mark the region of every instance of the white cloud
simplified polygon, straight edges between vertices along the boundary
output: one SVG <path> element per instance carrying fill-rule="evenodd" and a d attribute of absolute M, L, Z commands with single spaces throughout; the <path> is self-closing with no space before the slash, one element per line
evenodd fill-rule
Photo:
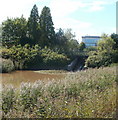
<path fill-rule="evenodd" d="M 91 28 L 93 27 L 92 23 L 85 21 L 81 21 L 70 17 L 68 16 L 75 12 L 77 13 L 81 8 L 83 8 L 90 12 L 101 10 L 104 8 L 101 6 L 106 4 L 106 2 L 98 1 L 94 1 L 88 2 L 88 3 L 81 0 L 52 0 L 51 4 L 49 6 L 51 9 L 51 14 L 52 14 L 55 27 L 56 28 L 72 28 L 73 32 L 76 32 L 76 39 L 80 39 L 78 40 L 81 41 L 81 36 L 84 35 L 92 33 L 97 35 L 98 34 L 94 32 L 96 31 Z"/>
<path fill-rule="evenodd" d="M 104 9 L 105 5 L 109 4 L 108 3 L 104 1 L 93 1 L 93 2 L 88 4 L 88 11 L 91 12 L 100 11 Z"/>
<path fill-rule="evenodd" d="M 105 4 L 110 2 L 111 0 L 102 0 L 104 1 L 98 0 L 100 1 L 90 0 L 1 0 L 0 9 L 0 17 L 1 15 L 0 22 L 1 22 L 8 17 L 20 17 L 23 13 L 25 17 L 28 17 L 30 13 L 30 11 L 32 7 L 34 4 L 38 4 L 39 6 L 37 7 L 49 6 L 51 9 L 52 16 L 57 17 L 55 18 L 60 17 L 67 16 L 81 9 L 82 8 L 83 8 L 87 11 L 91 12 L 92 11 L 98 11 L 103 9 Z M 112 0 L 113 1 L 115 2 L 117 0 Z"/>
<path fill-rule="evenodd" d="M 5 20 L 7 16 L 13 17 L 20 16 L 23 14 L 27 17 L 30 13 L 29 13 L 32 7 L 35 3 L 39 4 L 40 7 L 40 4 L 44 6 L 45 6 L 45 5 L 50 7 L 52 12 L 52 16 L 54 13 L 54 15 L 59 17 L 60 16 L 65 16 L 70 14 L 82 8 L 83 8 L 87 11 L 98 11 L 103 9 L 105 4 L 107 3 L 108 4 L 114 3 L 118 0 L 96 0 L 98 1 L 92 0 L 1 0 L 0 5 L 0 23 L 4 18 Z"/>
<path fill-rule="evenodd" d="M 112 27 L 111 30 L 112 32 L 116 33 L 116 27 Z"/>
<path fill-rule="evenodd" d="M 19 17 L 23 14 L 25 14 L 27 18 L 28 14 L 27 13 L 31 11 L 28 11 L 32 9 L 29 7 L 31 7 L 39 0 L 2 0 L 0 4 L 0 18 L 1 16 L 0 21 L 1 23 L 2 21 L 7 19 L 7 17 Z"/>
<path fill-rule="evenodd" d="M 80 8 L 85 6 L 81 1 L 71 0 L 52 0 L 50 4 L 50 9 L 51 7 L 52 14 L 54 14 L 54 15 L 59 17 L 59 16 L 63 17 L 61 16 L 66 16 L 74 12 Z"/>
<path fill-rule="evenodd" d="M 83 8 L 87 11 L 92 12 L 103 10 L 105 5 L 108 4 L 105 0 L 101 1 L 87 0 L 86 1 L 85 3 L 85 0 L 51 0 L 50 4 L 49 5 L 50 9 L 51 8 L 52 15 L 57 17 L 58 15 L 58 17 L 67 16 L 70 14 L 72 14 L 72 13 L 77 11 L 81 9 L 82 8 Z"/>
<path fill-rule="evenodd" d="M 76 33 L 77 38 L 80 38 L 80 36 L 88 34 L 96 34 L 96 35 L 100 33 L 101 32 L 97 33 L 95 29 L 95 25 L 94 25 L 86 20 L 85 21 L 81 21 L 75 17 L 76 18 L 70 17 L 73 13 L 75 13 L 79 15 L 79 10 L 84 10 L 84 12 L 93 12 L 100 11 L 104 9 L 105 5 L 110 4 L 115 4 L 115 3 L 117 0 L 80 0 L 1 0 L 0 9 L 0 22 L 1 22 L 7 18 L 7 16 L 10 17 L 19 17 L 23 14 L 26 19 L 30 14 L 30 12 L 34 4 L 38 4 L 37 5 L 39 9 L 39 13 L 41 11 L 44 6 L 46 6 L 50 7 L 55 27 L 56 28 L 72 28 L 73 32 L 77 32 Z M 101 30 L 96 30 L 99 31 Z"/>
<path fill-rule="evenodd" d="M 88 22 L 84 22 L 77 20 L 76 20 L 72 18 L 65 18 L 62 20 L 56 20 L 55 28 L 56 26 L 58 28 L 63 26 L 63 28 L 71 28 L 71 27 L 76 29 L 80 28 L 84 28 L 82 29 L 90 27 L 92 24 Z"/>
<path fill-rule="evenodd" d="M 74 31 L 72 32 L 75 33 L 77 41 L 79 39 L 80 42 L 81 40 L 81 36 L 86 34 L 88 30 L 89 32 L 92 27 L 92 23 L 91 23 L 84 21 L 74 20 L 76 19 L 70 18 L 68 17 L 69 18 L 65 17 L 67 18 L 59 19 L 55 19 L 54 21 L 55 25 L 54 23 L 55 27 L 56 28 L 60 28 L 65 29 L 70 28 Z M 83 32 L 84 31 L 86 32 Z"/>

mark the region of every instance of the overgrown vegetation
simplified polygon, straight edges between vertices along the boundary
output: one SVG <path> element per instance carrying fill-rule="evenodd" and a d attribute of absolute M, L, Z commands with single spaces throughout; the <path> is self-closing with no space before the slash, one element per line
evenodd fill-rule
<path fill-rule="evenodd" d="M 21 18 L 9 18 L 5 21 L 4 21 L 0 27 L 0 31 L 2 31 L 2 35 L 0 32 L 0 44 L 2 41 L 2 47 L 0 48 L 1 56 L 0 61 L 2 61 L 0 65 L 2 72 L 11 72 L 12 70 L 23 69 L 28 69 L 32 67 L 40 69 L 50 68 L 51 69 L 54 67 L 58 68 L 62 66 L 63 68 L 68 65 L 69 62 L 76 57 L 81 56 L 83 61 L 78 61 L 83 64 L 84 58 L 88 57 L 85 64 L 89 69 L 82 71 L 74 73 L 65 74 L 65 78 L 58 81 L 56 80 L 51 80 L 44 84 L 41 80 L 34 83 L 22 83 L 20 88 L 14 88 L 11 86 L 3 86 L 2 93 L 2 106 L 3 118 L 61 118 L 59 117 L 66 118 L 111 118 L 115 117 L 116 105 L 116 71 L 115 67 L 110 67 L 102 68 L 105 66 L 109 66 L 113 63 L 118 63 L 118 34 L 103 35 L 96 47 L 85 48 L 87 47 L 83 42 L 79 44 L 74 35 L 71 29 L 64 30 L 60 28 L 55 33 L 54 25 L 52 19 L 50 8 L 45 6 L 42 10 L 40 16 L 38 13 L 38 9 L 35 4 L 27 21 L 22 15 Z M 52 73 L 52 71 L 49 72 Z"/>
<path fill-rule="evenodd" d="M 113 118 L 115 117 L 116 107 L 116 68 L 114 67 L 105 67 L 107 68 L 93 69 L 87 69 L 89 70 L 74 73 L 66 74 L 66 78 L 63 79 L 58 81 L 56 80 L 50 80 L 49 82 L 45 83 L 41 81 L 38 81 L 34 83 L 22 83 L 20 88 L 16 88 L 5 86 L 3 86 L 2 95 L 2 102 L 3 118 L 61 118 L 59 117 L 68 118 Z"/>
<path fill-rule="evenodd" d="M 107 66 L 111 64 L 112 63 L 117 63 L 118 61 L 117 59 L 118 55 L 118 35 L 116 34 L 111 34 L 110 36 L 106 35 L 103 35 L 102 38 L 97 45 L 97 47 L 94 47 L 86 48 L 86 46 L 83 42 L 79 44 L 77 40 L 76 41 L 75 36 L 72 32 L 72 29 L 68 29 L 64 30 L 60 28 L 59 28 L 56 33 L 55 30 L 51 14 L 50 8 L 45 6 L 42 10 L 40 15 L 39 15 L 37 6 L 35 4 L 32 9 L 29 17 L 28 20 L 23 17 L 23 15 L 19 18 L 9 18 L 5 21 L 2 24 L 2 36 L 0 39 L 0 44 L 2 40 L 2 44 L 4 47 L 2 51 L 2 58 L 6 59 L 10 59 L 13 63 L 15 67 L 15 69 L 25 69 L 34 65 L 34 66 L 38 66 L 38 69 L 42 69 L 48 68 L 55 67 L 58 69 L 59 66 L 63 66 L 64 69 L 68 64 L 68 62 L 74 59 L 78 56 L 88 56 L 88 58 L 86 61 L 86 66 L 89 67 L 96 67 Z"/>
<path fill-rule="evenodd" d="M 118 45 L 116 44 L 118 44 L 117 40 L 118 42 L 118 37 L 117 37 L 118 35 L 116 34 L 111 34 L 111 36 L 109 36 L 105 34 L 104 34 L 101 39 L 98 43 L 95 51 L 94 49 L 89 52 L 89 56 L 87 60 L 86 61 L 86 66 L 90 67 L 94 67 L 92 68 L 96 67 L 107 66 L 113 63 L 118 63 L 118 58 L 117 60 L 118 56 Z M 115 37 L 112 37 L 113 36 Z"/>
<path fill-rule="evenodd" d="M 67 56 L 63 54 L 58 54 L 60 53 L 55 52 L 52 50 L 46 47 L 45 48 L 41 50 L 41 56 L 43 60 L 44 64 L 52 66 L 54 65 L 55 66 L 62 66 L 67 64 L 69 60 L 69 58 L 67 58 Z"/>
<path fill-rule="evenodd" d="M 67 67 L 68 62 L 71 58 L 73 56 L 78 53 L 79 47 L 79 43 L 73 38 L 76 37 L 72 34 L 72 30 L 70 29 L 65 30 L 65 31 L 60 28 L 57 32 L 55 32 L 53 23 L 51 13 L 49 8 L 45 6 L 42 10 L 40 16 L 38 13 L 38 9 L 36 5 L 34 5 L 31 11 L 30 17 L 29 17 L 27 21 L 22 14 L 21 18 L 9 18 L 5 21 L 2 24 L 2 42 L 3 48 L 1 48 L 2 58 L 6 59 L 10 59 L 13 63 L 15 67 L 16 71 L 18 69 L 27 69 L 32 67 L 35 69 L 34 65 L 35 66 L 39 68 L 37 69 L 44 68 L 43 69 L 47 68 L 56 67 L 56 68 L 61 67 L 65 68 L 66 65 Z"/>
<path fill-rule="evenodd" d="M 38 50 L 41 48 L 37 45 L 33 46 L 35 47 L 30 47 L 27 43 L 26 45 L 22 47 L 21 45 L 13 46 L 8 49 L 9 48 L 4 48 L 1 50 L 2 54 L 2 58 L 7 59 L 11 59 L 12 60 L 15 67 L 15 69 L 22 69 L 26 67 L 27 63 L 33 60 L 38 53 Z"/>
<path fill-rule="evenodd" d="M 41 50 L 40 46 L 36 45 L 32 47 L 30 47 L 27 43 L 25 46 L 17 45 L 18 46 L 13 46 L 8 49 L 9 48 L 4 48 L 1 50 L 2 56 L 2 58 L 6 59 L 6 61 L 8 61 L 7 59 L 9 59 L 14 62 L 12 64 L 14 65 L 15 69 L 27 69 L 31 66 L 35 65 L 39 65 L 39 69 L 40 67 L 41 66 L 48 66 L 46 67 L 50 66 L 50 67 L 54 66 L 58 67 L 60 66 L 64 66 L 68 63 L 69 59 L 66 55 L 57 53 L 58 52 L 55 52 L 49 48 L 46 47 L 42 49 Z M 4 73 L 4 69 L 3 67 L 3 71 Z M 4 64 L 5 66 L 5 63 Z"/>

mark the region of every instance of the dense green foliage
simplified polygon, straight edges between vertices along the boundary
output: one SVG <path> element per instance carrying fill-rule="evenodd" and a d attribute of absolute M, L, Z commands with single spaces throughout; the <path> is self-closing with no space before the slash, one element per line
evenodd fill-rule
<path fill-rule="evenodd" d="M 0 24 L 0 38 L 1 38 L 2 35 L 2 25 Z M 1 40 L 1 39 L 0 39 Z M 1 42 L 1 41 L 0 41 Z"/>
<path fill-rule="evenodd" d="M 39 67 L 43 65 L 44 66 L 51 66 L 49 67 L 55 66 L 59 67 L 59 66 L 61 67 L 67 65 L 67 64 L 69 60 L 69 59 L 66 55 L 57 53 L 58 52 L 55 52 L 49 48 L 46 47 L 42 49 L 37 45 L 30 47 L 27 43 L 25 46 L 17 45 L 18 46 L 13 46 L 8 49 L 9 48 L 3 48 L 1 52 L 2 54 L 2 58 L 6 59 L 10 59 L 12 60 L 15 67 L 15 69 L 22 69 L 27 68 L 31 65 L 39 64 Z"/>
<path fill-rule="evenodd" d="M 30 16 L 27 21 L 22 15 L 21 18 L 9 18 L 5 21 L 2 24 L 2 42 L 4 47 L 2 50 L 2 58 L 6 59 L 10 59 L 12 60 L 15 67 L 15 69 L 23 69 L 31 65 L 38 65 L 40 70 L 40 65 L 44 65 L 52 67 L 53 66 L 61 66 L 65 67 L 68 64 L 69 58 L 78 54 L 79 47 L 79 43 L 74 39 L 75 35 L 72 34 L 72 30 L 70 29 L 66 29 L 65 31 L 60 28 L 59 31 L 55 32 L 53 23 L 51 13 L 49 8 L 45 6 L 42 10 L 40 16 L 38 13 L 38 9 L 36 5 L 34 5 L 31 11 Z"/>
<path fill-rule="evenodd" d="M 55 40 L 56 41 L 55 37 L 55 33 L 53 25 L 54 25 L 52 19 L 50 11 L 50 8 L 49 8 L 45 6 L 41 12 L 40 18 L 40 22 L 41 34 L 41 46 L 43 46 L 43 47 L 45 46 L 54 47 L 52 46 L 56 44 Z"/>
<path fill-rule="evenodd" d="M 86 65 L 89 67 L 96 67 L 107 66 L 111 64 L 112 63 L 117 63 L 118 61 L 118 50 L 116 41 L 118 41 L 118 39 L 114 38 L 114 39 L 111 38 L 112 34 L 111 36 L 103 35 L 101 39 L 98 43 L 97 45 L 97 49 L 90 52 L 89 55 L 88 59 L 86 61 Z"/>
<path fill-rule="evenodd" d="M 22 47 L 21 45 L 13 46 L 8 49 L 6 48 L 2 49 L 2 58 L 7 59 L 8 59 L 8 58 L 12 60 L 16 69 L 22 69 L 26 67 L 25 64 L 26 66 L 26 62 L 27 63 L 34 59 L 35 57 L 38 53 L 38 50 L 41 48 L 37 45 L 33 46 L 35 47 L 30 47 L 27 43 L 26 45 Z"/>
<path fill-rule="evenodd" d="M 56 65 L 59 66 L 65 66 L 67 65 L 69 60 L 75 59 L 76 56 L 89 56 L 87 60 L 86 61 L 86 65 L 89 67 L 94 67 L 107 66 L 111 64 L 112 63 L 117 63 L 118 61 L 117 59 L 118 55 L 118 35 L 113 33 L 109 36 L 104 34 L 101 39 L 97 45 L 97 47 L 93 47 L 87 48 L 83 42 L 79 44 L 77 40 L 75 38 L 75 34 L 72 33 L 72 29 L 66 29 L 64 30 L 60 28 L 55 33 L 54 25 L 52 19 L 50 8 L 45 6 L 42 10 L 40 16 L 38 13 L 38 9 L 36 5 L 34 5 L 31 11 L 30 16 L 27 21 L 22 15 L 21 18 L 11 18 L 13 19 L 8 18 L 7 20 L 2 23 L 2 41 L 4 48 L 2 53 L 3 53 L 2 57 L 6 59 L 10 58 L 13 62 L 15 66 L 16 69 L 21 69 L 26 68 L 27 65 L 42 65 L 44 64 L 51 67 Z"/>
<path fill-rule="evenodd" d="M 20 18 L 16 18 L 12 19 L 8 18 L 7 20 L 2 23 L 2 31 L 3 31 L 2 35 L 2 39 L 3 45 L 7 47 L 11 47 L 11 46 L 20 44 L 23 45 L 28 44 L 32 46 L 33 45 L 37 44 L 41 46 L 42 47 L 46 47 L 44 46 L 52 47 L 55 43 L 56 45 L 56 40 L 55 33 L 53 25 L 52 16 L 51 18 L 50 8 L 49 8 L 45 6 L 42 11 L 40 16 L 39 18 L 38 9 L 36 5 L 34 5 L 31 11 L 30 17 L 29 17 L 27 21 L 23 16 Z"/>
<path fill-rule="evenodd" d="M 114 118 L 116 113 L 116 81 L 115 83 L 116 77 L 116 68 L 114 67 L 105 67 L 107 68 L 93 69 L 88 69 L 88 70 L 75 73 L 71 73 L 65 74 L 66 77 L 60 80 L 49 80 L 49 81 L 45 83 L 42 81 L 37 81 L 34 83 L 22 83 L 20 87 L 21 88 L 16 88 L 5 86 L 7 87 L 4 86 L 2 90 L 2 104 L 3 118 L 57 118 L 62 118 L 60 117 L 67 118 Z"/>
<path fill-rule="evenodd" d="M 111 33 L 111 38 L 113 39 L 116 44 L 115 43 L 114 49 L 118 49 L 118 34 L 113 33 L 112 35 Z"/>
<path fill-rule="evenodd" d="M 75 38 L 75 36 L 72 32 L 72 29 L 70 29 L 62 30 L 61 28 L 56 32 L 55 32 L 51 14 L 50 10 L 51 9 L 45 6 L 42 10 L 40 15 L 39 17 L 38 10 L 38 9 L 36 5 L 34 5 L 31 11 L 30 16 L 27 21 L 23 16 L 20 18 L 9 18 L 5 21 L 2 24 L 2 29 L 3 33 L 2 34 L 2 38 L 3 46 L 10 47 L 14 46 L 12 45 L 16 45 L 21 44 L 23 47 L 25 44 L 29 44 L 31 46 L 35 46 L 33 45 L 37 44 L 43 48 L 46 46 L 61 53 L 65 53 L 67 54 L 77 52 L 79 49 L 79 44 Z"/>
<path fill-rule="evenodd" d="M 102 54 L 99 54 L 95 55 L 89 56 L 87 60 L 86 61 L 86 66 L 94 68 L 95 67 L 107 66 L 112 63 L 112 58 L 109 56 L 107 56 Z"/>
<path fill-rule="evenodd" d="M 86 46 L 84 42 L 81 42 L 79 46 L 79 50 L 82 51 L 86 48 Z"/>
<path fill-rule="evenodd" d="M 54 65 L 55 66 L 62 66 L 67 64 L 69 60 L 70 59 L 66 58 L 68 57 L 63 54 L 58 54 L 58 53 L 53 51 L 50 49 L 46 47 L 39 52 L 41 52 L 41 56 L 43 60 L 44 64 L 52 66 Z"/>
<path fill-rule="evenodd" d="M 2 23 L 2 42 L 3 46 L 11 47 L 11 46 L 20 44 L 22 42 L 20 41 L 26 40 L 27 27 L 26 26 L 27 22 L 25 18 L 23 16 L 20 18 L 16 18 L 12 19 L 8 18 L 5 22 Z"/>
<path fill-rule="evenodd" d="M 55 80 L 51 80 L 46 83 L 39 81 L 32 83 L 25 83 L 21 84 L 20 88 L 16 88 L 5 86 L 3 86 L 2 93 L 2 106 L 3 118 L 53 118 L 63 117 L 70 118 L 74 117 L 77 118 L 97 118 L 95 117 L 103 118 L 107 118 L 114 117 L 116 108 L 116 93 L 115 89 L 116 85 L 116 72 L 115 68 L 111 67 L 105 67 L 107 68 L 91 69 L 74 73 L 65 74 L 65 78 L 59 81 Z M 47 68 L 49 69 L 54 67 L 58 68 L 63 65 L 63 68 L 69 64 L 70 60 L 76 56 L 88 57 L 86 61 L 86 66 L 96 68 L 94 67 L 108 66 L 112 63 L 117 63 L 118 53 L 118 34 L 113 34 L 110 36 L 104 35 L 97 45 L 97 47 L 93 47 L 87 48 L 83 42 L 79 44 L 74 35 L 71 29 L 62 30 L 61 27 L 56 33 L 55 31 L 50 10 L 51 9 L 45 6 L 42 10 L 40 16 L 38 13 L 38 9 L 36 5 L 34 5 L 31 11 L 30 16 L 27 21 L 22 15 L 21 18 L 9 18 L 3 22 L 1 27 L 0 33 L 2 33 L 2 41 L 3 45 L 0 49 L 2 54 L 0 60 L 0 69 L 2 69 L 2 72 L 10 72 L 15 69 L 28 69 L 33 66 L 35 69 L 35 65 L 39 69 L 43 69 Z M 82 64 L 83 64 L 83 61 L 78 61 Z"/>
<path fill-rule="evenodd" d="M 56 43 L 55 50 L 58 50 L 58 52 L 63 53 L 64 53 L 69 56 L 73 56 L 74 54 L 74 56 L 78 54 L 79 50 L 79 44 L 77 40 L 75 39 L 75 35 L 73 34 L 71 29 L 62 30 L 61 28 L 57 31 L 56 35 L 57 45 Z"/>
<path fill-rule="evenodd" d="M 28 35 L 30 42 L 29 44 L 32 45 L 38 44 L 40 41 L 40 34 L 41 36 L 40 31 L 40 21 L 39 23 L 40 20 L 38 12 L 38 9 L 36 5 L 34 5 L 32 10 L 31 11 L 30 18 L 29 16 L 27 27 L 28 25 Z"/>

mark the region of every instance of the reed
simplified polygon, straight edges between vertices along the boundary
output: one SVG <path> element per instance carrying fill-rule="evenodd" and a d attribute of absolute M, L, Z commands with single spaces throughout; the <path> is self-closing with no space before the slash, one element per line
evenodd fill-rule
<path fill-rule="evenodd" d="M 2 97 L 3 95 L 2 104 L 3 118 L 58 118 L 62 117 L 65 118 L 71 118 L 75 117 L 78 118 L 111 118 L 115 117 L 116 105 L 116 68 L 114 67 L 104 67 L 106 68 L 93 69 L 89 69 L 84 71 L 73 73 L 68 73 L 65 78 L 58 80 L 60 81 L 52 80 L 48 81 L 50 82 L 44 83 L 42 81 L 38 81 L 34 83 L 22 83 L 20 88 L 15 89 L 11 87 L 5 86 L 3 88 Z"/>

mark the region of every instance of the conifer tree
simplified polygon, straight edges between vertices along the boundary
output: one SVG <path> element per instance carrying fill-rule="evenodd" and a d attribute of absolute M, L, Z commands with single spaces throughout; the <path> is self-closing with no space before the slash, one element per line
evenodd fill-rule
<path fill-rule="evenodd" d="M 32 45 L 33 44 L 34 46 L 34 44 L 38 44 L 39 43 L 40 35 L 40 29 L 39 18 L 38 9 L 36 5 L 34 5 L 31 11 L 31 12 L 30 16 L 28 20 L 28 35 L 30 39 Z"/>
<path fill-rule="evenodd" d="M 54 25 L 52 19 L 50 11 L 50 8 L 45 6 L 42 11 L 40 17 L 40 21 L 41 35 L 41 43 L 43 47 L 45 46 L 49 46 L 49 47 L 53 46 L 56 42 L 55 35 L 55 33 L 53 25 Z"/>

